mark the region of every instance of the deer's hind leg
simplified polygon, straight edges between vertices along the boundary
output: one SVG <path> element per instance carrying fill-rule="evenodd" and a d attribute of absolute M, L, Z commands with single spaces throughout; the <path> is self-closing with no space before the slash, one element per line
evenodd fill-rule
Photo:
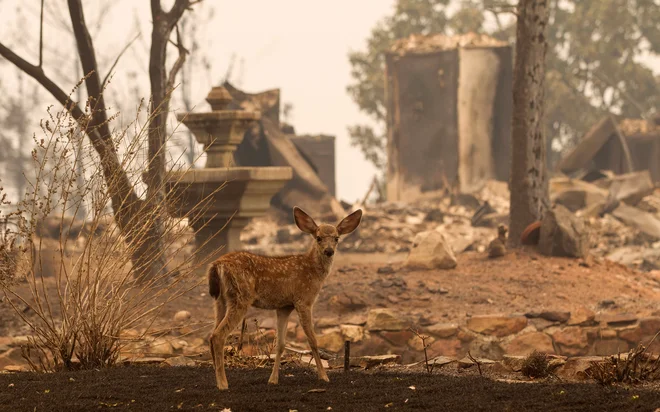
<path fill-rule="evenodd" d="M 216 358 L 214 349 L 213 338 L 212 340 L 213 332 L 218 326 L 225 317 L 226 315 L 226 306 L 223 299 L 222 295 L 215 299 L 214 312 L 215 310 L 215 324 L 213 330 L 209 339 L 210 352 L 212 357 L 214 368 L 216 364 Z"/>
<path fill-rule="evenodd" d="M 244 304 L 234 304 L 230 302 L 226 305 L 226 313 L 224 317 L 214 330 L 211 337 L 211 348 L 212 348 L 217 386 L 219 390 L 224 390 L 228 389 L 228 384 L 225 372 L 224 363 L 224 346 L 227 338 L 231 331 L 237 327 L 246 314 L 249 306 Z"/>

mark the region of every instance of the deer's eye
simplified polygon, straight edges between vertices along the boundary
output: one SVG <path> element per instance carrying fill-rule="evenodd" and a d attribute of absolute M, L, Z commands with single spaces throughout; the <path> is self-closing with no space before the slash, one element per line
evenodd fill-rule
<path fill-rule="evenodd" d="M 336 243 L 337 242 L 339 241 L 339 237 L 335 237 L 334 239 Z"/>
<path fill-rule="evenodd" d="M 322 240 L 320 236 L 317 236 L 316 238 L 317 242 L 321 242 L 321 240 Z"/>

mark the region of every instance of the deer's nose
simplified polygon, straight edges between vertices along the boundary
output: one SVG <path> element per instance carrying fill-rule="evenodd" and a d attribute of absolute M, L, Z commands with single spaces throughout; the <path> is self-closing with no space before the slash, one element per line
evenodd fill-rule
<path fill-rule="evenodd" d="M 330 257 L 334 255 L 334 250 L 332 249 L 324 249 L 326 250 L 324 252 L 326 256 Z"/>

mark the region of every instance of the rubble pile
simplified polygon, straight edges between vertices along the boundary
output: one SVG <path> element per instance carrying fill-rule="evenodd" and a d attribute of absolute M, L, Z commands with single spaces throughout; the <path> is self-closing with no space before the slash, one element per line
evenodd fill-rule
<path fill-rule="evenodd" d="M 614 176 L 608 172 L 592 172 L 577 177 L 558 177 L 551 179 L 550 188 L 551 203 L 561 205 L 571 212 L 587 227 L 589 252 L 594 255 L 645 271 L 660 270 L 660 189 L 656 189 L 647 171 Z M 455 255 L 468 251 L 485 252 L 490 241 L 497 236 L 497 224 L 508 224 L 509 196 L 506 182 L 488 181 L 478 193 L 452 195 L 442 192 L 433 192 L 410 204 L 387 202 L 365 206 L 353 205 L 348 208 L 362 207 L 365 211 L 361 226 L 339 244 L 339 250 L 360 253 L 410 253 L 416 236 L 422 232 L 439 231 Z M 256 219 L 244 230 L 241 238 L 246 250 L 271 255 L 300 253 L 308 247 L 308 237 L 300 232 L 289 215 L 272 213 L 264 218 Z"/>

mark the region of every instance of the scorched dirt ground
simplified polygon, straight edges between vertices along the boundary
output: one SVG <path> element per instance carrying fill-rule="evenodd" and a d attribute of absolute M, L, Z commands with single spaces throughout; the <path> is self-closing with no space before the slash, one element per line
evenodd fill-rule
<path fill-rule="evenodd" d="M 515 383 L 501 382 L 478 376 L 457 376 L 435 373 L 431 375 L 423 373 L 380 372 L 371 373 L 359 372 L 330 372 L 330 384 L 318 381 L 314 370 L 290 367 L 283 367 L 279 386 L 267 385 L 270 369 L 228 369 L 229 391 L 221 393 L 215 389 L 213 372 L 211 366 L 189 367 L 169 367 L 130 366 L 93 371 L 46 374 L 23 373 L 13 374 L 0 374 L 0 411 L 52 411 L 131 410 L 135 411 L 202 410 L 222 410 L 228 407 L 232 412 L 255 411 L 360 411 L 419 410 L 436 411 L 653 411 L 660 406 L 660 391 L 646 388 L 603 387 L 595 384 L 542 383 Z"/>

